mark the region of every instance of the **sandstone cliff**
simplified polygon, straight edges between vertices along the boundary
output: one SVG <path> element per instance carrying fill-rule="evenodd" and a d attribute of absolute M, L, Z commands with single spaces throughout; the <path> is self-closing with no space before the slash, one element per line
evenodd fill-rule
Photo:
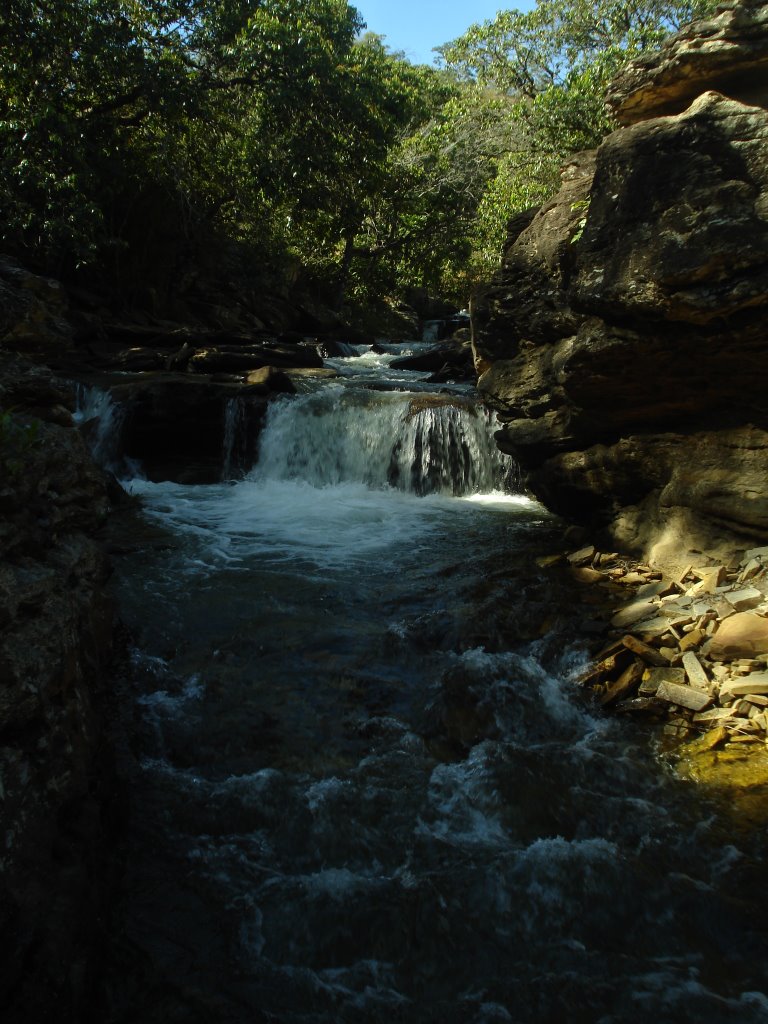
<path fill-rule="evenodd" d="M 692 24 L 655 55 L 631 65 L 613 87 L 609 99 L 622 126 L 594 152 L 579 154 L 564 168 L 562 189 L 551 202 L 512 223 L 500 273 L 477 302 L 473 320 L 473 342 L 481 392 L 501 414 L 500 447 L 519 458 L 531 490 L 556 512 L 604 531 L 614 544 L 636 549 L 647 558 L 685 558 L 685 548 L 722 552 L 768 536 L 768 412 L 765 349 L 768 314 L 768 2 L 739 0 L 721 5 L 711 20 Z"/>

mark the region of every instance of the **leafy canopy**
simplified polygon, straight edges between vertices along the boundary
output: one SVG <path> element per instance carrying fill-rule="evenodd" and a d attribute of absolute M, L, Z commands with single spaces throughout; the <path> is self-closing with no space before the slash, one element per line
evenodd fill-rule
<path fill-rule="evenodd" d="M 350 294 L 363 301 L 419 285 L 465 298 L 471 279 L 486 274 L 497 260 L 508 215 L 545 198 L 556 186 L 560 161 L 575 150 L 596 145 L 612 127 L 602 102 L 607 79 L 630 57 L 657 44 L 672 28 L 710 6 L 708 0 L 687 2 L 540 0 L 530 13 L 506 10 L 441 48 L 442 70 L 412 65 L 365 28 L 359 12 L 344 0 L 15 0 L 0 9 L 0 247 L 54 274 L 100 274 L 129 297 L 148 285 L 172 294 L 206 267 L 273 267 L 277 276 L 299 263 L 337 303 Z"/>

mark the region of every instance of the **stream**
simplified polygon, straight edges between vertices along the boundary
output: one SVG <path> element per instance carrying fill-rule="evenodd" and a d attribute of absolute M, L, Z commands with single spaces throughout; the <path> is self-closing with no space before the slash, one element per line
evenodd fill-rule
<path fill-rule="evenodd" d="M 578 592 L 556 594 L 535 559 L 558 549 L 561 527 L 543 508 L 517 492 L 515 466 L 493 446 L 493 424 L 468 387 L 454 386 L 437 395 L 422 375 L 389 367 L 404 346 L 357 347 L 328 363 L 341 377 L 303 382 L 300 393 L 273 402 L 257 450 L 245 452 L 237 434 L 241 409 L 230 407 L 221 483 L 195 486 L 142 480 L 139 467 L 124 485 L 142 501 L 142 539 L 117 552 L 114 588 L 131 646 L 118 694 L 124 723 L 121 876 L 105 953 L 103 1022 L 275 1022 L 279 1024 L 501 1024 L 679 1022 L 754 1024 L 768 1020 L 766 838 L 763 829 L 742 827 L 720 804 L 676 777 L 659 758 L 647 730 L 598 713 L 581 700 L 573 681 L 586 656 L 577 638 Z"/>

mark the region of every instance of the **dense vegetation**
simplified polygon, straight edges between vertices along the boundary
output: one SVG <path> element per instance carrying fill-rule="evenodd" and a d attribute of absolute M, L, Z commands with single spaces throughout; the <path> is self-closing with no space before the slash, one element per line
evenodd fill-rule
<path fill-rule="evenodd" d="M 68 278 L 99 279 L 131 300 L 148 284 L 163 292 L 178 291 L 205 269 L 302 275 L 338 305 L 348 295 L 363 300 L 417 286 L 465 299 L 469 285 L 497 262 L 503 225 L 511 212 L 539 201 L 554 189 L 559 162 L 571 151 L 596 144 L 612 127 L 601 102 L 606 79 L 624 61 L 711 5 L 706 2 L 541 0 L 530 14 L 507 10 L 441 49 L 441 67 L 413 66 L 365 30 L 358 12 L 344 0 L 15 0 L 0 11 L 0 247 L 37 268 Z"/>

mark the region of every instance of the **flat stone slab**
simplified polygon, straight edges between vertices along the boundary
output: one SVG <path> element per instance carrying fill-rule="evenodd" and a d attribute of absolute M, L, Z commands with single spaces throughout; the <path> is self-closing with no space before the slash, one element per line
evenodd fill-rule
<path fill-rule="evenodd" d="M 688 651 L 682 656 L 683 668 L 687 676 L 691 686 L 695 687 L 703 691 L 707 690 L 709 683 L 709 678 L 704 668 L 695 653 Z"/>
<path fill-rule="evenodd" d="M 647 583 L 637 589 L 637 598 L 640 600 L 646 600 L 657 596 L 661 596 L 667 593 L 671 585 L 669 581 L 660 580 Z"/>
<path fill-rule="evenodd" d="M 724 565 L 719 565 L 706 571 L 694 588 L 698 594 L 713 593 L 728 580 L 728 571 Z"/>
<path fill-rule="evenodd" d="M 696 711 L 702 711 L 712 703 L 712 698 L 709 694 L 689 686 L 665 681 L 659 687 L 656 694 L 656 698 Z"/>
<path fill-rule="evenodd" d="M 620 610 L 611 620 L 611 625 L 615 627 L 626 627 L 652 615 L 657 611 L 657 606 L 650 601 L 643 601 L 633 603 Z"/>
<path fill-rule="evenodd" d="M 596 549 L 592 546 L 587 546 L 579 550 L 568 555 L 567 558 L 570 564 L 575 565 L 584 565 L 592 561 L 596 554 Z"/>
<path fill-rule="evenodd" d="M 735 608 L 737 612 L 744 611 L 753 608 L 762 603 L 764 596 L 761 591 L 753 587 L 749 587 L 727 593 L 727 601 Z"/>
<path fill-rule="evenodd" d="M 659 667 L 653 667 L 645 670 L 642 681 L 640 685 L 639 692 L 642 696 L 647 696 L 656 695 L 660 686 L 664 683 L 667 682 L 679 685 L 685 685 L 686 681 L 685 671 L 681 668 Z"/>
<path fill-rule="evenodd" d="M 756 613 L 749 612 L 738 612 L 723 621 L 711 641 L 707 654 L 714 661 L 731 661 L 743 658 L 753 658 L 761 654 L 768 653 L 768 619 Z"/>
<path fill-rule="evenodd" d="M 734 722 L 738 721 L 733 713 L 733 709 L 729 708 L 713 708 L 709 710 L 694 714 L 693 719 L 694 723 L 709 724 L 713 723 L 718 724 L 728 722 Z"/>
<path fill-rule="evenodd" d="M 693 629 L 682 638 L 679 643 L 679 647 L 682 652 L 688 652 L 694 648 L 700 646 L 703 641 L 707 638 L 707 634 L 702 629 Z"/>
<path fill-rule="evenodd" d="M 725 700 L 729 697 L 742 696 L 750 694 L 763 695 L 768 694 L 768 672 L 754 673 L 747 676 L 736 679 L 727 680 L 720 689 L 720 698 Z"/>
<path fill-rule="evenodd" d="M 641 662 L 634 660 L 614 683 L 610 684 L 605 692 L 599 699 L 599 703 L 603 706 L 611 704 L 632 694 L 639 684 L 643 674 L 644 667 Z"/>
<path fill-rule="evenodd" d="M 690 623 L 692 620 L 690 615 L 672 617 L 670 618 L 658 616 L 644 620 L 635 624 L 634 629 L 635 632 L 648 637 L 659 637 L 670 631 L 674 628 Z"/>
<path fill-rule="evenodd" d="M 570 571 L 575 579 L 581 582 L 588 583 L 596 583 L 604 581 L 606 578 L 604 574 L 587 566 L 572 566 Z"/>
<path fill-rule="evenodd" d="M 666 667 L 670 661 L 656 649 L 638 639 L 630 634 L 623 636 L 621 643 L 625 647 L 637 655 L 647 663 L 659 667 Z"/>

